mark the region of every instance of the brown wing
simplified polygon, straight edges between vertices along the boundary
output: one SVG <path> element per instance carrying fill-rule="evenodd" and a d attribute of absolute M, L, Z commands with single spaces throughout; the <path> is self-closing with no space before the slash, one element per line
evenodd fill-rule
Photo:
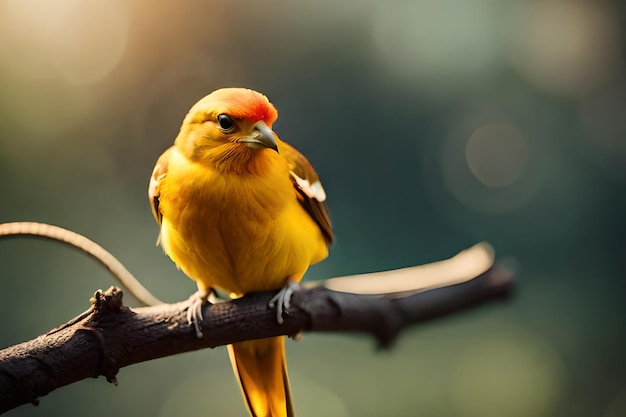
<path fill-rule="evenodd" d="M 154 218 L 160 226 L 162 219 L 162 215 L 159 209 L 159 198 L 160 194 L 159 183 L 167 174 L 168 164 L 173 149 L 173 145 L 165 151 L 159 158 L 155 166 L 150 180 L 148 192 L 149 200 Z"/>
<path fill-rule="evenodd" d="M 280 148 L 280 154 L 284 156 L 289 163 L 290 167 L 292 181 L 297 192 L 298 199 L 303 207 L 318 225 L 327 243 L 331 244 L 333 240 L 332 228 L 328 211 L 325 201 L 326 195 L 320 180 L 314 169 L 306 157 L 293 147 L 286 143 L 281 141 Z"/>

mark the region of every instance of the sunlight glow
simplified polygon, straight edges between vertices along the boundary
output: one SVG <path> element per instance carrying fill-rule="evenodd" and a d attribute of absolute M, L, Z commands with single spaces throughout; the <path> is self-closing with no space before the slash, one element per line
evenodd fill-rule
<path fill-rule="evenodd" d="M 16 75 L 20 75 L 20 69 L 26 69 L 25 77 L 36 75 L 43 76 L 50 64 L 70 83 L 79 85 L 96 83 L 109 75 L 119 62 L 125 49 L 129 28 L 128 11 L 122 1 L 93 0 L 88 2 L 76 0 L 58 0 L 51 7 L 50 3 L 39 0 L 7 0 L 4 5 L 4 13 L 1 20 L 7 27 L 8 32 L 19 41 L 32 46 L 27 56 L 22 49 L 16 48 L 11 51 L 0 54 L 0 59 L 7 62 L 14 70 Z"/>

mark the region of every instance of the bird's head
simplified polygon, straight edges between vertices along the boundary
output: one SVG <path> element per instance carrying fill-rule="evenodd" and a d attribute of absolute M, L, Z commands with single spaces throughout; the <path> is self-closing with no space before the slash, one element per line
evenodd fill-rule
<path fill-rule="evenodd" d="M 264 95 L 253 90 L 242 88 L 224 88 L 215 91 L 200 100 L 191 108 L 184 120 L 179 134 L 176 139 L 175 144 L 189 159 L 200 162 L 204 161 L 216 165 L 239 165 L 251 160 L 262 151 L 278 152 L 277 138 L 271 128 L 278 115 L 277 111 Z"/>

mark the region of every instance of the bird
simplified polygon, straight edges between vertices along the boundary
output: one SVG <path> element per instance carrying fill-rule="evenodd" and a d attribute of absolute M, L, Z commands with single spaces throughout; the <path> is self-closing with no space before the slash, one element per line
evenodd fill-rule
<path fill-rule="evenodd" d="M 236 298 L 252 292 L 280 290 L 275 298 L 278 320 L 282 322 L 282 308 L 288 304 L 291 292 L 310 266 L 326 258 L 334 237 L 326 201 L 326 193 L 316 172 L 304 155 L 278 137 L 272 128 L 278 116 L 277 110 L 265 95 L 247 88 L 222 88 L 212 92 L 193 105 L 185 117 L 173 145 L 158 158 L 149 184 L 149 199 L 155 219 L 160 226 L 159 241 L 164 251 L 183 272 L 197 283 L 199 298 L 205 299 L 213 290 L 221 290 Z M 253 417 L 293 416 L 294 412 L 286 366 L 284 336 L 240 342 L 228 346 L 229 356 L 249 413 Z"/>

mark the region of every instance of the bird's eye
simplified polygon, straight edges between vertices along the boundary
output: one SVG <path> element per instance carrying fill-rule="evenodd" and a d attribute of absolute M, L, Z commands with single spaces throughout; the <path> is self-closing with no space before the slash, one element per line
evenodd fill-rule
<path fill-rule="evenodd" d="M 218 125 L 220 129 L 223 133 L 233 133 L 236 129 L 236 125 L 233 119 L 229 116 L 225 114 L 220 114 L 217 118 Z"/>

